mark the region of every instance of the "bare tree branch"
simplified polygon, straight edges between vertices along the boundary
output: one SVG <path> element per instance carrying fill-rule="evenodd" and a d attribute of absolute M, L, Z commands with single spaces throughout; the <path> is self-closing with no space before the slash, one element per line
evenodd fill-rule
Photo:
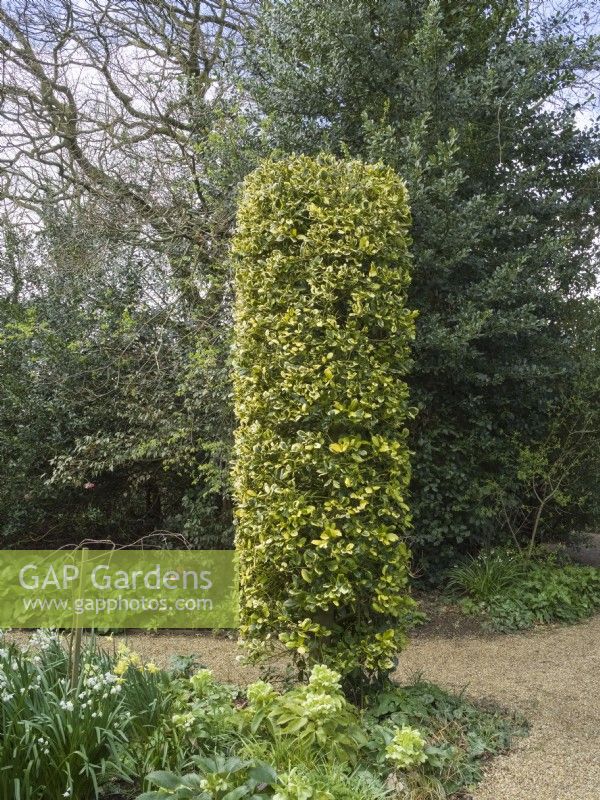
<path fill-rule="evenodd" d="M 113 0 L 91 0 L 84 4 L 61 0 L 49 4 L 38 0 L 20 0 L 0 5 L 0 198 L 33 211 L 52 202 L 66 204 L 78 196 L 96 196 L 127 230 L 135 229 L 166 256 L 190 299 L 197 302 L 203 293 L 190 262 L 209 263 L 215 256 L 215 237 L 228 231 L 215 229 L 203 189 L 207 166 L 196 154 L 213 129 L 215 116 L 233 90 L 224 66 L 242 45 L 245 28 L 251 21 L 256 0 L 137 0 L 126 4 Z"/>

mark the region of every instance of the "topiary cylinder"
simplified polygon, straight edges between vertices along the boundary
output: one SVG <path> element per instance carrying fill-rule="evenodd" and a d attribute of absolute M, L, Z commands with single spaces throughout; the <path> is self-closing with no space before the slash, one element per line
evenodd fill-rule
<path fill-rule="evenodd" d="M 297 156 L 264 163 L 245 180 L 232 250 L 235 280 L 234 396 L 237 425 L 235 445 L 234 486 L 241 589 L 241 634 L 253 657 L 284 644 L 302 672 L 318 661 L 338 670 L 348 679 L 368 680 L 389 672 L 403 643 L 413 605 L 407 590 L 409 553 L 403 539 L 410 522 L 406 496 L 410 475 L 406 421 L 412 415 L 405 378 L 409 365 L 409 344 L 414 334 L 415 313 L 405 308 L 410 269 L 408 229 L 411 221 L 405 185 L 390 168 L 356 161 Z"/>

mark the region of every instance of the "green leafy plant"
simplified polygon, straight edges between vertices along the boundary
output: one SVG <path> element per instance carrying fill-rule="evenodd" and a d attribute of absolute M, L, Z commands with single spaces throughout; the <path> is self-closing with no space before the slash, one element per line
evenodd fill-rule
<path fill-rule="evenodd" d="M 419 730 L 407 726 L 403 726 L 394 730 L 393 737 L 386 747 L 386 758 L 398 769 L 405 770 L 415 765 L 423 763 L 427 760 L 427 756 L 425 752 L 425 740 Z"/>
<path fill-rule="evenodd" d="M 0 646 L 0 796 L 22 800 L 46 800 L 47 796 L 91 800 L 104 796 L 129 798 L 142 791 L 143 800 L 171 797 L 182 800 L 380 800 L 401 789 L 414 798 L 445 797 L 478 779 L 481 758 L 506 748 L 515 732 L 513 722 L 497 712 L 487 712 L 426 683 L 369 694 L 369 707 L 361 710 L 347 701 L 340 684 L 340 674 L 325 665 L 314 665 L 307 683 L 280 692 L 263 680 L 248 686 L 246 701 L 237 688 L 217 682 L 210 670 L 202 669 L 187 677 L 167 673 L 123 646 L 110 656 L 97 648 L 93 639 L 84 647 L 77 685 L 69 684 L 70 656 L 56 635 L 38 632 L 24 650 L 11 643 Z"/>
<path fill-rule="evenodd" d="M 200 666 L 195 655 L 186 655 L 178 654 L 171 657 L 169 670 L 172 675 L 178 677 L 190 677 Z"/>
<path fill-rule="evenodd" d="M 171 797 L 175 800 L 241 800 L 246 797 L 250 800 L 262 800 L 273 795 L 273 790 L 278 781 L 276 772 L 267 764 L 259 762 L 255 763 L 244 761 L 236 757 L 227 757 L 216 755 L 212 757 L 197 757 L 192 760 L 197 769 L 196 772 L 181 776 L 168 771 L 155 771 L 148 776 L 148 781 L 158 787 L 158 791 L 151 791 L 139 796 L 137 800 L 162 800 L 166 797 Z"/>
<path fill-rule="evenodd" d="M 600 608 L 600 569 L 569 564 L 554 554 L 534 549 L 530 558 L 517 551 L 497 550 L 482 554 L 454 567 L 449 573 L 448 589 L 463 595 L 459 604 L 466 613 L 483 615 L 489 627 L 502 632 L 525 629 L 537 624 L 556 622 L 572 623 L 587 617 Z"/>
<path fill-rule="evenodd" d="M 240 692 L 237 688 L 216 681 L 211 670 L 203 668 L 191 676 L 182 696 L 182 708 L 194 717 L 199 727 L 197 735 L 200 740 L 210 743 L 210 747 L 222 749 L 226 747 L 230 739 L 238 730 L 241 722 L 234 706 L 234 701 Z"/>
<path fill-rule="evenodd" d="M 324 759 L 356 762 L 360 747 L 367 743 L 360 727 L 358 714 L 345 698 L 340 685 L 340 675 L 324 665 L 314 665 L 307 684 L 281 694 L 277 693 L 270 684 L 261 681 L 249 686 L 247 695 L 249 703 L 247 711 L 250 732 L 269 736 L 275 744 L 283 737 L 292 737 L 295 743 L 306 751 L 317 750 L 324 754 Z"/>
<path fill-rule="evenodd" d="M 391 794 L 377 777 L 365 770 L 355 770 L 349 773 L 334 763 L 307 766 L 301 763 L 278 775 L 269 764 L 258 761 L 245 761 L 236 757 L 225 758 L 218 755 L 213 758 L 195 758 L 197 772 L 181 776 L 166 772 L 156 772 L 149 776 L 150 781 L 160 789 L 143 794 L 136 800 L 161 800 L 167 796 L 176 800 L 261 800 L 266 797 L 275 800 L 382 800 Z"/>
<path fill-rule="evenodd" d="M 190 753 L 209 752 L 230 748 L 240 729 L 242 722 L 234 707 L 234 700 L 239 692 L 236 688 L 216 682 L 211 671 L 203 668 L 186 678 L 160 671 L 154 672 L 142 667 L 135 670 L 127 685 L 126 698 L 135 695 L 136 707 L 132 708 L 132 728 L 127 749 L 123 759 L 133 777 L 140 781 L 152 771 L 182 772 L 190 763 Z M 146 696 L 147 705 L 137 709 L 138 699 Z M 140 686 L 145 686 L 147 692 L 140 692 Z"/>
<path fill-rule="evenodd" d="M 401 779 L 408 796 L 445 798 L 480 780 L 483 760 L 491 755 L 507 750 L 515 736 L 524 734 L 527 729 L 523 720 L 509 717 L 498 710 L 477 706 L 460 695 L 453 695 L 432 684 L 418 680 L 409 686 L 391 687 L 375 695 L 366 711 L 363 722 L 369 741 L 368 747 L 379 770 L 384 772 L 394 760 L 401 771 Z"/>
<path fill-rule="evenodd" d="M 282 642 L 304 676 L 313 663 L 328 664 L 358 686 L 389 672 L 403 643 L 413 603 L 407 592 L 408 550 L 403 540 L 410 522 L 406 494 L 410 471 L 406 423 L 413 413 L 404 379 L 409 366 L 408 347 L 414 333 L 414 314 L 405 307 L 409 280 L 408 229 L 411 220 L 404 185 L 390 168 L 327 157 L 298 157 L 266 162 L 245 180 L 232 253 L 236 283 L 234 381 L 237 422 L 234 477 L 237 506 L 237 547 L 240 554 L 242 636 L 255 658 Z"/>
<path fill-rule="evenodd" d="M 148 773 L 157 770 L 183 771 L 190 763 L 190 754 L 217 746 L 227 748 L 242 722 L 235 715 L 233 703 L 237 690 L 215 682 L 209 670 L 201 670 L 189 679 L 169 675 L 151 662 L 144 664 L 139 656 L 126 647 L 120 647 L 113 657 L 98 649 L 92 639 L 83 650 L 77 684 L 70 684 L 70 655 L 55 634 L 39 631 L 32 636 L 29 646 L 23 650 L 13 644 L 0 644 L 0 796 L 27 800 L 44 800 L 51 791 L 53 797 L 96 798 L 104 785 L 118 779 L 140 787 Z"/>
<path fill-rule="evenodd" d="M 345 772 L 337 765 L 329 764 L 307 768 L 303 766 L 295 767 L 280 776 L 280 784 L 273 800 L 381 800 L 390 796 L 390 792 L 377 777 L 365 770 L 356 770 L 350 773 Z"/>
<path fill-rule="evenodd" d="M 557 566 L 550 564 L 537 564 L 533 563 L 522 578 L 515 583 L 509 590 L 491 599 L 481 607 L 475 604 L 466 609 L 472 612 L 485 614 L 489 624 L 493 629 L 504 632 L 529 628 L 536 624 L 561 623 L 572 623 L 582 620 L 600 609 L 600 569 L 573 565 Z"/>
<path fill-rule="evenodd" d="M 457 564 L 448 571 L 449 579 L 447 585 L 450 590 L 457 590 L 467 594 L 477 601 L 485 602 L 511 588 L 526 572 L 526 565 L 521 555 L 504 549 L 498 549 L 487 552 L 483 552 L 476 557 L 470 556 L 467 560 Z"/>
<path fill-rule="evenodd" d="M 124 673 L 123 690 L 123 704 L 129 719 L 127 734 L 127 745 L 122 755 L 122 763 L 130 778 L 140 783 L 151 770 L 162 769 L 182 769 L 187 762 L 191 738 L 189 728 L 177 719 L 177 713 L 180 709 L 184 690 L 183 682 L 150 664 L 140 664 L 136 666 L 129 666 Z M 119 670 L 119 661 L 115 668 Z"/>

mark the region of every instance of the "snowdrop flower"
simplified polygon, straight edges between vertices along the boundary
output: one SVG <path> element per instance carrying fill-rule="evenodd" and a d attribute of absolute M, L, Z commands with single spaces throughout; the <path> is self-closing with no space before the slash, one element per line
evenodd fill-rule
<path fill-rule="evenodd" d="M 43 652 L 49 649 L 51 646 L 59 641 L 59 637 L 57 631 L 38 629 L 31 635 L 26 649 L 30 649 L 35 648 Z"/>

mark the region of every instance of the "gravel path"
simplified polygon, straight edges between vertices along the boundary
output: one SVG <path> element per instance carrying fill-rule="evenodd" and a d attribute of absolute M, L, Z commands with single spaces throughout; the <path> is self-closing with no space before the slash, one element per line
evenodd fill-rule
<path fill-rule="evenodd" d="M 531 724 L 531 734 L 520 742 L 515 751 L 492 761 L 484 781 L 473 794 L 474 800 L 600 800 L 600 615 L 588 621 L 572 627 L 552 627 L 526 634 L 484 637 L 417 637 L 402 656 L 398 679 L 406 679 L 417 670 L 430 680 L 454 689 L 465 687 L 472 698 L 489 698 L 505 707 L 522 712 Z"/>
<path fill-rule="evenodd" d="M 587 537 L 586 544 L 577 548 L 572 548 L 570 552 L 571 557 L 577 562 L 584 565 L 600 567 L 600 534 L 592 534 Z"/>

